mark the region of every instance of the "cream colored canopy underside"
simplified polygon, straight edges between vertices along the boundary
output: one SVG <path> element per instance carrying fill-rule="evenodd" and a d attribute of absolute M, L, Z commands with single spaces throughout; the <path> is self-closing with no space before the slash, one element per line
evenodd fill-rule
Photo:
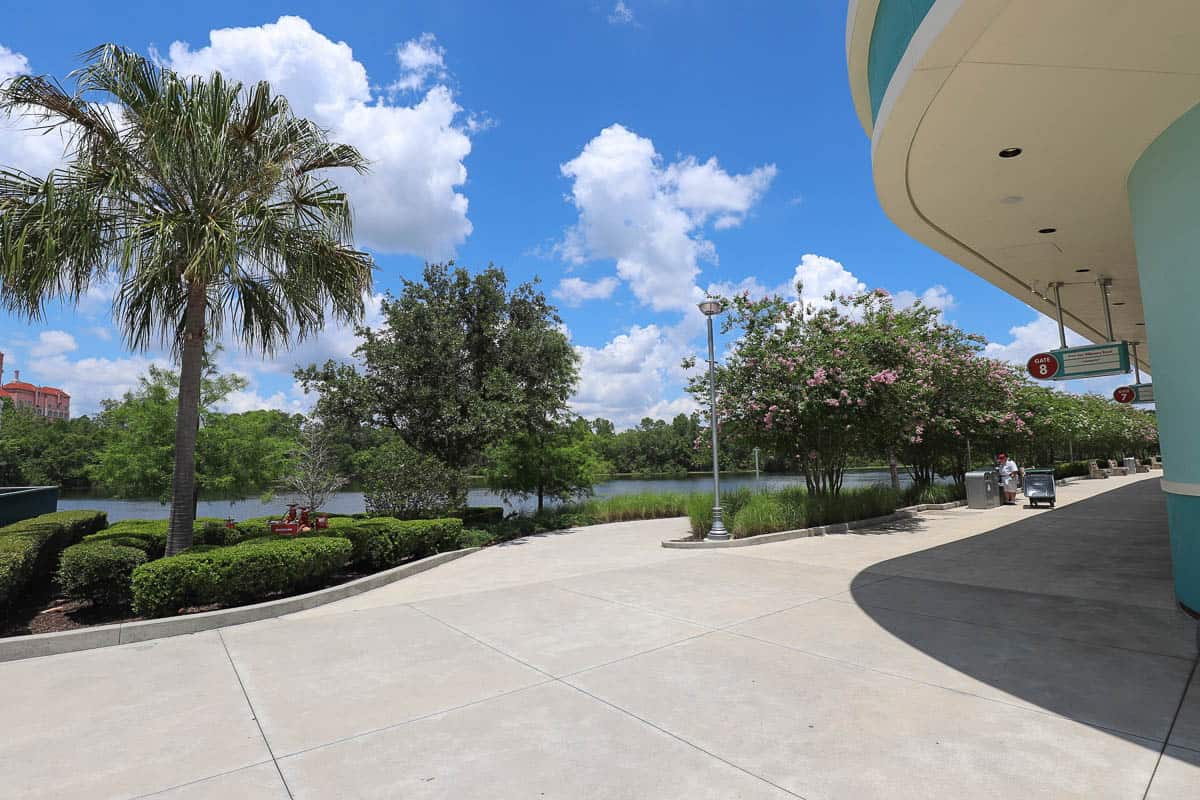
<path fill-rule="evenodd" d="M 887 213 L 906 232 L 1042 312 L 1054 315 L 1047 286 L 1060 281 L 1067 325 L 1095 342 L 1106 339 L 1103 310 L 1095 279 L 1111 277 L 1115 338 L 1144 342 L 1143 317 L 1126 184 L 1129 171 L 1146 147 L 1171 123 L 1200 101 L 1200 0 L 938 0 L 922 24 L 892 80 L 875 122 L 872 146 L 877 192 Z M 851 69 L 864 64 L 871 31 L 853 6 L 848 51 Z M 861 116 L 863 76 L 851 73 Z M 1023 148 L 1018 158 L 1000 159 L 997 152 L 1010 147 Z M 1149 368 L 1148 347 L 1138 353 Z"/>

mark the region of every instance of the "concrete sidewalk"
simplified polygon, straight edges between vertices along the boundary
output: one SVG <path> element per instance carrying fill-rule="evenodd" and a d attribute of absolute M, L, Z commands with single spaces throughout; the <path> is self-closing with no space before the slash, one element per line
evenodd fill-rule
<path fill-rule="evenodd" d="M 736 550 L 677 551 L 658 546 L 687 528 L 683 520 L 615 524 L 526 539 L 484 551 L 370 593 L 287 617 L 190 636 L 0 664 L 0 797 L 327 798 L 630 798 L 1184 798 L 1200 797 L 1200 690 L 1195 676 L 1196 624 L 1173 607 L 1163 499 L 1155 477 L 1142 475 L 1063 486 L 1057 510 L 934 511 L 883 528 Z"/>

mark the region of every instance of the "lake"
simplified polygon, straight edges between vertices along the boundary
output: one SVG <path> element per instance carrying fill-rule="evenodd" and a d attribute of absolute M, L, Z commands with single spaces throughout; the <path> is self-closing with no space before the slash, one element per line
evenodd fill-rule
<path fill-rule="evenodd" d="M 95 509 L 107 512 L 109 521 L 145 518 L 165 518 L 169 513 L 169 506 L 156 500 L 126 500 L 94 496 L 64 495 L 58 501 L 58 510 Z M 594 487 L 595 497 L 602 497 L 645 492 L 711 492 L 711 477 L 694 475 L 680 478 L 620 478 L 599 483 Z M 285 499 L 281 496 L 269 503 L 264 503 L 257 497 L 234 500 L 201 500 L 198 505 L 198 516 L 242 519 L 282 514 L 286 509 Z M 804 476 L 793 474 L 764 474 L 757 478 L 752 474 L 722 475 L 722 490 L 745 487 L 761 489 L 804 485 Z M 503 500 L 499 495 L 484 488 L 471 488 L 468 495 L 468 505 L 473 506 L 504 506 L 510 511 L 531 511 L 536 508 L 536 498 Z M 322 509 L 332 513 L 350 514 L 366 511 L 362 492 L 338 492 Z M 846 488 L 890 483 L 887 470 L 847 472 L 844 482 Z M 912 482 L 901 469 L 901 484 L 907 486 Z"/>

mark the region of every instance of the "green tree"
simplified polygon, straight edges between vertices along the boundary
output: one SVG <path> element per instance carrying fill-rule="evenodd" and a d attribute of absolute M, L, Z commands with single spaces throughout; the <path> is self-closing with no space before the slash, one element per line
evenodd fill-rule
<path fill-rule="evenodd" d="M 125 48 L 106 44 L 87 53 L 72 94 L 47 76 L 17 76 L 0 86 L 0 111 L 25 115 L 34 126 L 65 131 L 72 143 L 67 164 L 42 178 L 19 171 L 20 164 L 0 171 L 0 304 L 10 311 L 39 318 L 49 300 L 75 301 L 95 283 L 111 276 L 117 281 L 114 309 L 127 343 L 136 350 L 164 340 L 180 358 L 179 401 L 176 415 L 168 555 L 191 546 L 202 365 L 205 342 L 228 326 L 246 346 L 268 352 L 320 329 L 327 314 L 345 322 L 361 317 L 364 293 L 371 287 L 372 258 L 351 246 L 351 213 L 347 196 L 323 174 L 334 167 L 365 171 L 365 161 L 354 148 L 330 142 L 322 128 L 293 114 L 286 100 L 262 82 L 246 90 L 215 72 L 207 77 L 184 77 Z"/>
<path fill-rule="evenodd" d="M 207 363 L 201 382 L 197 455 L 197 490 L 209 496 L 239 497 L 257 494 L 273 487 L 287 470 L 302 418 L 273 410 L 259 410 L 227 415 L 213 409 L 231 393 L 245 387 L 245 380 L 235 375 L 220 375 L 212 365 Z M 98 487 L 118 498 L 165 498 L 169 496 L 175 445 L 172 429 L 178 402 L 178 379 L 175 374 L 153 366 L 135 389 L 118 401 L 106 400 L 95 424 L 103 435 L 104 445 L 93 454 L 87 471 Z"/>
<path fill-rule="evenodd" d="M 389 442 L 371 451 L 363 459 L 364 473 L 364 500 L 368 512 L 406 519 L 436 516 L 465 506 L 467 498 L 467 483 L 465 474 L 430 455 L 417 451 L 403 440 L 394 436 Z"/>
<path fill-rule="evenodd" d="M 486 476 L 489 487 L 505 496 L 537 497 L 537 512 L 543 511 L 545 498 L 549 497 L 565 501 L 589 495 L 605 467 L 592 446 L 592 436 L 586 421 L 577 420 L 530 433 L 521 434 L 488 450 L 489 465 Z"/>
<path fill-rule="evenodd" d="M 0 401 L 0 485 L 58 485 L 85 488 L 89 483 L 87 464 L 103 443 L 102 432 L 91 418 L 86 416 L 65 420 L 48 420 L 35 414 L 31 409 L 18 409 L 9 400 Z"/>
<path fill-rule="evenodd" d="M 359 329 L 363 342 L 356 352 L 364 366 L 361 372 L 353 366 L 331 362 L 301 370 L 296 374 L 307 390 L 314 389 L 321 395 L 315 411 L 322 421 L 349 429 L 360 424 L 392 429 L 417 450 L 460 469 L 476 465 L 483 450 L 510 433 L 535 433 L 562 414 L 577 378 L 577 357 L 560 328 L 561 320 L 534 283 L 524 283 L 509 291 L 505 272 L 493 266 L 476 274 L 452 265 L 427 264 L 421 281 L 405 280 L 401 295 L 383 301 L 381 327 Z"/>

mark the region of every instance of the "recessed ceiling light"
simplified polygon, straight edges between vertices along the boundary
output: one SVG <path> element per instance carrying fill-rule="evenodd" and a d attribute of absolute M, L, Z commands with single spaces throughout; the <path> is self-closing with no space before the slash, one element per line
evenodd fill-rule
<path fill-rule="evenodd" d="M 1038 229 L 1038 233 L 1043 234 L 1050 234 L 1055 233 L 1058 229 L 1051 227 L 1046 228 Z"/>
<path fill-rule="evenodd" d="M 1019 156 L 1023 152 L 1021 148 L 1011 147 L 999 151 L 999 157 L 1004 158 L 1013 158 Z"/>
<path fill-rule="evenodd" d="M 1077 273 L 1087 273 L 1091 271 L 1090 268 L 1079 268 L 1074 271 Z"/>

